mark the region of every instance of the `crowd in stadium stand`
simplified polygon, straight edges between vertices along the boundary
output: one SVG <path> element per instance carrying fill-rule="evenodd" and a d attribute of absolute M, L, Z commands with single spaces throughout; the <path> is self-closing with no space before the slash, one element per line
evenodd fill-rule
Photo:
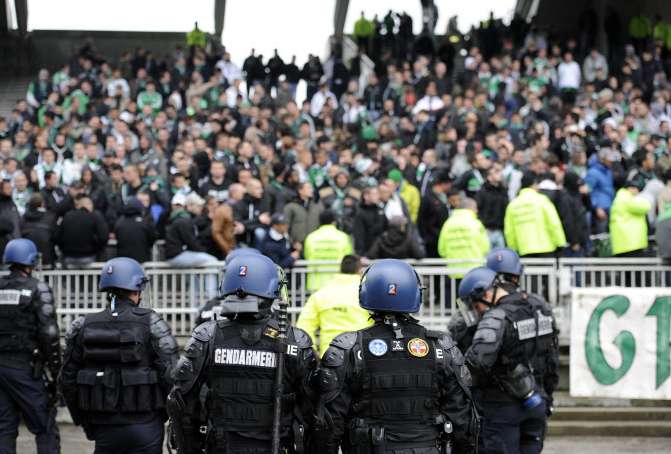
<path fill-rule="evenodd" d="M 89 42 L 56 71 L 40 70 L 9 118 L 0 118 L 0 249 L 9 239 L 24 235 L 38 243 L 45 266 L 81 267 L 104 257 L 110 239 L 116 239 L 116 253 L 148 262 L 155 240 L 164 239 L 164 258 L 175 267 L 188 267 L 221 259 L 232 249 L 245 245 L 259 248 L 285 267 L 307 255 L 304 246 L 308 235 L 325 226 L 343 232 L 357 254 L 370 257 L 478 259 L 492 247 L 508 245 L 524 256 L 654 255 L 647 238 L 656 232 L 660 255 L 671 258 L 671 92 L 668 80 L 671 53 L 657 36 L 624 40 L 605 55 L 596 50 L 593 38 L 558 39 L 515 18 L 509 26 L 491 18 L 467 36 L 413 36 L 410 16 L 390 13 L 380 21 L 361 17 L 353 30 L 360 54 L 345 62 L 339 45 L 326 62 L 312 55 L 301 68 L 294 58 L 286 63 L 277 52 L 268 59 L 253 52 L 239 68 L 224 47 L 187 45 L 164 57 L 142 48 L 125 53 L 117 62 L 104 57 Z M 298 105 L 294 100 L 299 80 L 307 84 L 307 99 Z M 366 75 L 363 53 L 375 63 L 374 71 Z"/>

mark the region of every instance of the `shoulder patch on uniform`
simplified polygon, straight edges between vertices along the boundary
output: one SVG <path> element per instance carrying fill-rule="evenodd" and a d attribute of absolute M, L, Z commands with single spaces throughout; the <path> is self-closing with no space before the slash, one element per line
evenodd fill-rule
<path fill-rule="evenodd" d="M 296 327 L 292 327 L 294 341 L 298 347 L 302 349 L 304 348 L 308 348 L 312 346 L 312 340 L 308 334 L 302 329 Z"/>
<path fill-rule="evenodd" d="M 338 348 L 347 350 L 352 348 L 356 342 L 358 336 L 356 332 L 347 332 L 339 335 L 331 341 L 331 345 Z"/>
<path fill-rule="evenodd" d="M 202 324 L 195 328 L 193 332 L 192 337 L 202 342 L 207 342 L 213 337 L 215 328 L 217 326 L 217 322 L 213 321 L 209 321 Z"/>
<path fill-rule="evenodd" d="M 420 358 L 424 357 L 428 354 L 430 349 L 428 343 L 424 339 L 418 338 L 414 338 L 408 341 L 407 347 L 408 351 L 412 356 Z"/>
<path fill-rule="evenodd" d="M 330 347 L 324 354 L 322 361 L 322 365 L 329 367 L 339 367 L 344 363 L 345 353 L 342 349 Z"/>
<path fill-rule="evenodd" d="M 384 356 L 388 350 L 388 346 L 386 342 L 382 339 L 372 339 L 368 344 L 368 349 L 371 354 L 378 357 Z"/>

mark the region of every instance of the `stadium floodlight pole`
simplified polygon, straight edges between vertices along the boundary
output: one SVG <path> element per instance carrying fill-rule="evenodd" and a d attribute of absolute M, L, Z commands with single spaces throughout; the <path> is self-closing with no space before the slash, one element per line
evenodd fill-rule
<path fill-rule="evenodd" d="M 274 387 L 274 409 L 272 431 L 272 454 L 280 454 L 282 405 L 283 387 L 283 378 L 285 366 L 285 359 L 287 348 L 288 316 L 288 310 L 289 302 L 285 297 L 278 300 L 278 307 L 277 316 L 278 320 L 277 353 L 277 366 Z"/>

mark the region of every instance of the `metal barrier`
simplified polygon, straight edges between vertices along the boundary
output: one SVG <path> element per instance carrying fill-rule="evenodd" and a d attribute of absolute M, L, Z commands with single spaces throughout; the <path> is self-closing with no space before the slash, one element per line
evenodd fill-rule
<path fill-rule="evenodd" d="M 221 262 L 204 267 L 184 269 L 171 268 L 163 261 L 143 264 L 151 281 L 144 295 L 144 304 L 151 305 L 171 326 L 175 336 L 189 336 L 193 328 L 198 308 L 216 294 L 212 284 L 217 281 L 225 263 Z M 103 309 L 106 305 L 105 295 L 98 291 L 99 274 L 102 264 L 93 264 L 90 268 L 75 270 L 43 270 L 39 274 L 53 289 L 61 329 L 64 334 L 77 317 Z M 444 329 L 455 309 L 456 295 L 459 279 L 469 268 L 446 267 L 446 260 L 430 259 L 408 262 L 414 266 L 421 278 L 425 289 L 423 305 L 417 317 L 433 329 Z M 293 323 L 310 295 L 305 284 L 308 273 L 315 271 L 314 265 L 319 265 L 318 272 L 330 273 L 338 271 L 339 264 L 335 262 L 310 262 L 311 268 L 306 261 L 297 261 L 294 267 L 287 272 L 290 297 L 292 304 L 289 310 Z M 525 259 L 525 286 L 535 292 L 544 294 L 550 302 L 557 303 L 557 270 L 555 261 L 551 259 Z M 475 267 L 481 263 L 472 263 Z"/>

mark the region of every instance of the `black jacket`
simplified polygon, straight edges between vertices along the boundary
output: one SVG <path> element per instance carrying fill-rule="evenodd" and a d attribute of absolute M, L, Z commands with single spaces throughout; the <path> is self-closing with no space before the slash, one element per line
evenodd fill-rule
<path fill-rule="evenodd" d="M 115 222 L 114 231 L 117 241 L 117 257 L 130 257 L 141 263 L 146 262 L 151 260 L 151 255 L 152 247 L 156 238 L 155 228 L 150 220 L 136 207 L 130 206 L 126 206 L 122 211 L 122 216 Z"/>
<path fill-rule="evenodd" d="M 261 227 L 266 227 L 260 223 L 258 218 L 261 213 L 270 213 L 270 206 L 269 199 L 264 195 L 261 199 L 256 199 L 247 194 L 244 198 L 236 203 L 233 208 L 234 216 L 235 220 L 243 224 L 245 228 L 245 232 L 237 236 L 237 241 L 252 245 L 254 240 L 254 229 Z"/>
<path fill-rule="evenodd" d="M 56 232 L 56 241 L 65 257 L 81 257 L 96 256 L 103 251 L 107 243 L 109 232 L 107 224 L 102 215 L 98 211 L 90 212 L 83 208 L 67 212 Z"/>
<path fill-rule="evenodd" d="M 72 198 L 64 192 L 63 188 L 57 187 L 52 189 L 44 189 L 40 192 L 44 199 L 46 210 L 53 212 L 57 218 L 61 217 L 68 211 L 74 208 L 74 203 Z"/>
<path fill-rule="evenodd" d="M 56 260 L 54 245 L 54 239 L 56 228 L 56 218 L 54 214 L 45 210 L 28 210 L 24 215 L 21 224 L 21 236 L 34 242 L 42 256 L 42 264 L 46 266 L 50 266 L 54 264 Z"/>
<path fill-rule="evenodd" d="M 424 240 L 426 244 L 426 248 L 427 256 L 437 258 L 438 256 L 437 248 L 440 232 L 444 223 L 449 218 L 449 209 L 446 203 L 442 202 L 430 188 L 421 201 L 418 219 L 418 229 L 421 236 Z"/>
<path fill-rule="evenodd" d="M 572 214 L 571 223 L 564 226 L 567 242 L 571 245 L 578 244 L 584 247 L 589 242 L 590 229 L 587 220 L 587 214 L 591 209 L 591 205 L 589 196 L 584 196 L 578 192 L 573 192 L 565 191 L 565 195 L 568 211 Z"/>
<path fill-rule="evenodd" d="M 398 227 L 392 226 L 375 240 L 367 255 L 370 259 L 396 258 L 401 259 L 409 258 L 418 259 L 423 258 L 424 252 L 422 249 L 407 231 L 401 231 Z"/>
<path fill-rule="evenodd" d="M 503 230 L 505 213 L 508 202 L 507 190 L 503 185 L 495 186 L 486 181 L 483 186 L 477 194 L 476 199 L 478 210 L 478 217 L 486 228 L 490 230 Z"/>
<path fill-rule="evenodd" d="M 382 208 L 376 205 L 363 204 L 360 204 L 355 216 L 353 226 L 354 247 L 358 255 L 365 255 L 371 247 L 376 239 L 384 232 L 387 226 L 387 219 Z"/>
<path fill-rule="evenodd" d="M 166 259 L 170 259 L 175 257 L 184 251 L 203 252 L 206 250 L 198 238 L 198 229 L 191 215 L 185 211 L 179 211 L 172 214 L 170 217 L 169 223 L 166 229 L 165 248 Z"/>

